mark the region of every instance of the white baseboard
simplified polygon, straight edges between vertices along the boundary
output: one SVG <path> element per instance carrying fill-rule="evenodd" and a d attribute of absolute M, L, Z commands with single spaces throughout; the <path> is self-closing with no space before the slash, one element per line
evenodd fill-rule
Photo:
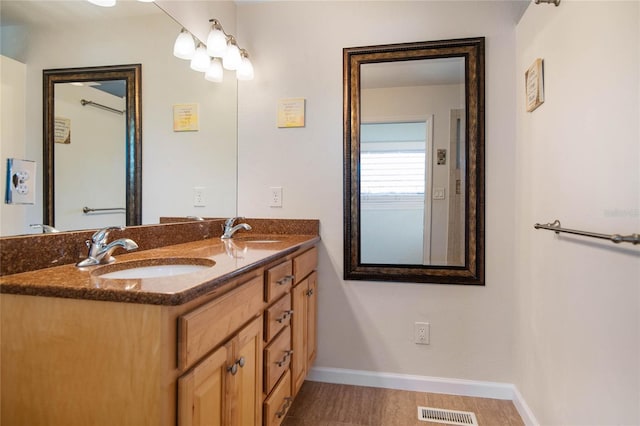
<path fill-rule="evenodd" d="M 394 389 L 488 398 L 512 400 L 526 426 L 534 426 L 538 424 L 522 396 L 513 384 L 493 382 L 488 382 L 401 374 L 333 368 L 313 367 L 309 373 L 306 380 L 322 382 Z"/>

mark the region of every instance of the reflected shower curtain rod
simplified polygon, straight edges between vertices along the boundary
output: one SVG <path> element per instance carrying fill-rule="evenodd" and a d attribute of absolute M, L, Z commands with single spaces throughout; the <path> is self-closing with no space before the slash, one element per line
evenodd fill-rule
<path fill-rule="evenodd" d="M 615 243 L 627 242 L 635 245 L 640 244 L 640 234 L 635 233 L 625 236 L 618 234 L 612 234 L 612 235 L 581 231 L 570 229 L 562 228 L 560 221 L 556 219 L 553 223 L 541 224 L 536 223 L 534 226 L 535 229 L 542 229 L 554 231 L 556 234 L 563 233 L 567 233 L 577 235 L 609 240 Z"/>
<path fill-rule="evenodd" d="M 83 99 L 80 101 L 83 106 L 90 105 L 88 106 L 93 106 L 99 108 L 122 115 L 127 111 L 125 110 L 120 110 L 88 100 Z"/>

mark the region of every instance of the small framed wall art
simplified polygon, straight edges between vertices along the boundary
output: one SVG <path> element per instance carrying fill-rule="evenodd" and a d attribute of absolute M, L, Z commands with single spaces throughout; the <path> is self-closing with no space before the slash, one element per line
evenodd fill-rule
<path fill-rule="evenodd" d="M 305 127 L 305 98 L 290 98 L 286 99 L 279 99 L 278 104 L 277 127 L 280 128 L 286 128 Z"/>
<path fill-rule="evenodd" d="M 531 66 L 527 70 L 525 74 L 526 105 L 527 112 L 532 112 L 544 102 L 544 72 L 543 59 L 537 58 Z"/>
<path fill-rule="evenodd" d="M 174 132 L 182 132 L 199 131 L 199 104 L 195 103 L 185 104 L 173 104 L 173 128 Z"/>

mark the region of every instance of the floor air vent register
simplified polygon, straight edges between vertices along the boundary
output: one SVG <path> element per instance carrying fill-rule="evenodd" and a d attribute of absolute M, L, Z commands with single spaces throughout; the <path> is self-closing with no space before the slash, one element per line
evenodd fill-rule
<path fill-rule="evenodd" d="M 475 414 L 472 412 L 467 412 L 461 411 L 440 409 L 427 407 L 418 407 L 418 420 L 427 422 L 431 422 L 455 425 L 467 425 L 478 426 L 477 420 Z"/>

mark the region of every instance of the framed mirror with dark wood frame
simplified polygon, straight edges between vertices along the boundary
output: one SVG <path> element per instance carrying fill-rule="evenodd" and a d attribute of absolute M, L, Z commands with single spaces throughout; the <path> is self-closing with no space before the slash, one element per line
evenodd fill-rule
<path fill-rule="evenodd" d="M 43 70 L 43 112 L 44 160 L 43 183 L 44 189 L 43 218 L 44 224 L 67 230 L 100 227 L 110 225 L 140 225 L 142 220 L 141 177 L 142 128 L 141 115 L 141 64 L 121 65 Z M 121 109 L 91 100 L 82 99 L 74 93 L 73 108 L 96 107 L 92 114 L 102 114 L 99 123 L 62 117 L 60 111 L 63 91 L 86 90 L 86 87 L 101 89 L 94 96 L 108 96 L 120 102 Z M 80 188 L 84 193 L 85 199 L 74 201 L 73 207 L 55 205 L 63 203 L 59 194 L 78 193 Z M 56 149 L 65 145 L 82 151 L 73 155 L 71 162 L 59 163 L 56 157 L 66 155 Z M 109 137 L 96 143 L 99 137 L 105 138 L 105 129 L 103 121 L 116 120 L 116 126 Z M 83 217 L 90 215 L 97 210 L 97 216 L 104 214 L 113 216 L 104 218 L 102 222 L 81 222 Z M 63 221 L 61 216 L 72 209 L 73 215 L 70 220 Z M 96 204 L 83 212 L 83 207 L 90 203 L 86 198 L 92 198 Z M 75 185 L 75 189 L 62 190 L 63 179 L 67 185 Z M 106 201 L 100 196 L 110 193 L 113 201 Z M 119 213 L 120 219 L 112 217 Z"/>
<path fill-rule="evenodd" d="M 484 284 L 484 37 L 346 48 L 343 49 L 344 153 L 344 279 L 363 280 L 478 285 Z"/>

